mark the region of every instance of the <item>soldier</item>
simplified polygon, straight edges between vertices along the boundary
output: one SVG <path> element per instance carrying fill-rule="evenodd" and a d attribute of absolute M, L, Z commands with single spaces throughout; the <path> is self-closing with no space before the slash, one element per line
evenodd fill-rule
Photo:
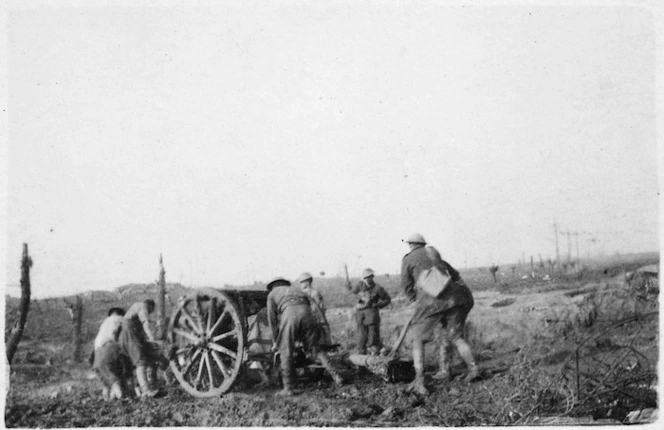
<path fill-rule="evenodd" d="M 382 345 L 380 338 L 380 315 L 379 310 L 389 305 L 391 301 L 390 297 L 383 287 L 374 282 L 374 273 L 372 269 L 368 268 L 363 271 L 362 276 L 363 280 L 354 287 L 348 281 L 346 287 L 351 293 L 360 295 L 359 302 L 355 305 L 356 313 L 356 319 L 358 332 L 357 351 L 358 354 L 366 354 L 367 350 L 367 342 L 372 355 L 377 355 L 381 349 Z"/>
<path fill-rule="evenodd" d="M 312 286 L 313 282 L 313 278 L 311 274 L 307 272 L 303 272 L 298 279 L 301 290 L 310 297 L 311 309 L 318 328 L 320 332 L 319 344 L 323 347 L 328 347 L 332 345 L 331 336 L 328 323 L 325 315 L 326 311 L 322 294 Z"/>
<path fill-rule="evenodd" d="M 103 385 L 102 391 L 104 399 L 121 399 L 127 395 L 131 395 L 132 391 L 126 386 L 128 381 L 131 380 L 131 364 L 128 357 L 124 353 L 117 341 L 125 311 L 121 308 L 114 307 L 109 310 L 108 316 L 102 323 L 94 342 L 94 349 L 90 359 L 93 368 L 101 380 Z"/>
<path fill-rule="evenodd" d="M 122 327 L 119 338 L 120 344 L 136 369 L 136 376 L 142 396 L 147 397 L 154 397 L 161 392 L 153 387 L 156 380 L 157 367 L 165 369 L 169 362 L 160 352 L 158 345 L 154 341 L 154 337 L 150 328 L 149 315 L 155 310 L 155 302 L 150 299 L 133 304 L 126 313 L 122 322 Z"/>
<path fill-rule="evenodd" d="M 293 395 L 292 386 L 293 387 L 291 359 L 295 344 L 298 340 L 317 357 L 337 385 L 341 385 L 344 381 L 330 363 L 327 354 L 319 348 L 319 338 L 320 334 L 310 307 L 309 296 L 298 287 L 292 287 L 288 280 L 278 277 L 268 283 L 267 288 L 270 292 L 267 301 L 268 320 L 273 342 L 272 350 L 279 353 L 282 373 L 283 389 L 278 395 Z"/>
<path fill-rule="evenodd" d="M 411 251 L 403 257 L 401 272 L 401 284 L 405 293 L 413 303 L 416 299 L 415 315 L 410 326 L 413 332 L 413 358 L 416 377 L 408 389 L 423 395 L 429 393 L 424 384 L 424 343 L 431 340 L 434 328 L 440 323 L 444 329 L 443 338 L 440 347 L 439 370 L 434 379 L 447 379 L 451 356 L 454 347 L 469 368 L 465 380 L 469 382 L 477 378 L 479 374 L 471 349 L 463 338 L 464 327 L 467 316 L 474 304 L 472 294 L 456 270 L 450 264 L 443 260 L 435 249 L 431 247 L 425 248 L 426 242 L 422 234 L 413 234 L 405 240 Z M 450 277 L 449 285 L 436 297 L 429 295 L 420 288 L 416 289 L 421 272 L 434 267 Z"/>

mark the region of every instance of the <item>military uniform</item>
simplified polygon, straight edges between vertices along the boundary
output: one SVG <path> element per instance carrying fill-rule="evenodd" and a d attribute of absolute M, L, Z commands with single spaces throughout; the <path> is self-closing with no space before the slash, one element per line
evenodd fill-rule
<path fill-rule="evenodd" d="M 310 287 L 311 288 L 302 288 L 302 290 L 309 298 L 310 306 L 315 322 L 320 334 L 319 344 L 328 346 L 332 344 L 329 326 L 325 314 L 326 310 L 323 298 L 319 291 Z"/>
<path fill-rule="evenodd" d="M 443 260 L 432 261 L 429 257 L 424 246 L 413 250 L 402 259 L 401 280 L 401 286 L 408 298 L 412 301 L 417 301 L 416 310 L 416 315 L 411 324 L 413 333 L 424 341 L 431 340 L 434 327 L 440 322 L 447 331 L 448 336 L 453 340 L 462 336 L 466 317 L 474 305 L 472 293 L 458 273 L 450 264 Z M 416 281 L 422 271 L 429 269 L 435 265 L 441 272 L 449 274 L 451 280 L 448 286 L 439 297 L 435 298 L 423 292 L 416 292 Z"/>
<path fill-rule="evenodd" d="M 125 381 L 131 378 L 132 372 L 132 366 L 130 361 L 119 344 L 116 341 L 108 342 L 95 350 L 93 365 L 93 369 L 105 386 L 104 394 L 109 390 L 113 391 L 115 384 L 120 390 L 119 397 L 122 397 L 124 392 L 129 395 L 131 391 L 126 391 Z"/>
<path fill-rule="evenodd" d="M 122 348 L 117 341 L 121 328 L 121 324 L 124 316 L 115 313 L 108 316 L 102 323 L 94 342 L 94 350 L 92 356 L 92 368 L 99 377 L 103 384 L 103 391 L 105 399 L 110 395 L 111 398 L 121 398 L 126 394 L 132 393 L 124 384 L 131 378 L 132 372 L 132 364 Z"/>
<path fill-rule="evenodd" d="M 271 331 L 274 348 L 279 353 L 284 389 L 281 394 L 292 395 L 292 371 L 291 360 L 296 341 L 302 342 L 305 348 L 318 358 L 327 371 L 331 374 L 337 384 L 343 383 L 340 377 L 331 366 L 327 354 L 319 349 L 320 332 L 310 307 L 310 297 L 299 288 L 283 285 L 270 287 L 275 281 L 268 284 L 269 294 L 267 300 L 268 323 Z M 278 278 L 281 284 L 284 278 Z"/>
<path fill-rule="evenodd" d="M 351 293 L 359 295 L 360 299 L 360 305 L 356 312 L 356 318 L 358 333 L 357 350 L 358 354 L 366 354 L 366 350 L 367 346 L 375 352 L 379 351 L 382 346 L 380 335 L 380 314 L 379 310 L 389 305 L 391 301 L 390 297 L 383 287 L 375 283 L 372 285 L 365 281 L 361 281 L 353 287 L 348 286 Z"/>
<path fill-rule="evenodd" d="M 413 359 L 416 377 L 408 388 L 422 395 L 428 394 L 424 381 L 424 344 L 432 339 L 434 328 L 440 324 L 444 328 L 439 353 L 439 371 L 433 379 L 449 379 L 448 371 L 453 349 L 457 351 L 468 367 L 468 374 L 465 380 L 469 382 L 478 377 L 479 373 L 470 347 L 463 338 L 464 327 L 467 315 L 474 305 L 472 293 L 461 278 L 458 271 L 440 257 L 435 248 L 425 249 L 426 242 L 421 234 L 413 234 L 406 241 L 411 248 L 410 252 L 402 258 L 401 285 L 405 293 L 411 300 L 416 302 L 411 328 L 413 335 Z M 423 271 L 435 267 L 442 273 L 450 277 L 448 285 L 437 297 L 433 297 L 423 291 L 416 290 L 418 280 Z"/>
<path fill-rule="evenodd" d="M 149 312 L 146 302 L 137 302 L 132 305 L 123 318 L 122 325 L 118 341 L 124 352 L 130 359 L 132 363 L 136 368 L 136 376 L 143 395 L 148 396 L 154 396 L 158 394 L 158 390 L 152 386 L 156 381 L 157 370 L 159 366 L 164 370 L 168 364 L 168 360 L 162 354 L 157 344 L 153 342 L 153 336 L 150 329 L 148 316 Z"/>
<path fill-rule="evenodd" d="M 309 296 L 297 287 L 277 286 L 269 293 L 267 302 L 268 322 L 272 335 L 273 342 L 280 354 L 282 362 L 290 358 L 296 341 L 302 341 L 306 347 L 314 349 L 318 348 L 319 332 L 316 326 L 316 322 L 310 308 Z"/>
<path fill-rule="evenodd" d="M 148 313 L 143 302 L 139 302 L 133 304 L 125 315 L 123 320 L 119 338 L 119 342 L 128 356 L 136 367 L 151 365 L 154 361 L 154 349 L 147 343 L 152 340 L 152 334 L 149 327 Z"/>

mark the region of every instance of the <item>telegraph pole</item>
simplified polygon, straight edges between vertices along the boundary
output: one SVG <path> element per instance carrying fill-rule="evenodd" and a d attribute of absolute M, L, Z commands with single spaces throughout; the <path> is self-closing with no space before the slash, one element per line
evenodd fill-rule
<path fill-rule="evenodd" d="M 556 249 L 556 261 L 559 265 L 560 263 L 559 246 L 558 233 L 557 224 L 555 219 L 554 217 L 554 222 L 553 224 L 555 237 Z"/>
<path fill-rule="evenodd" d="M 579 261 L 579 245 L 578 240 L 579 232 L 574 232 L 575 239 L 576 245 L 576 253 L 577 261 Z"/>

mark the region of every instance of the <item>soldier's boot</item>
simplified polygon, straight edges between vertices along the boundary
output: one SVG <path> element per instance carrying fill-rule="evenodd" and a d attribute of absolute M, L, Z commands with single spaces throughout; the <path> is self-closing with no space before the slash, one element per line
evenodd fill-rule
<path fill-rule="evenodd" d="M 431 376 L 433 379 L 443 381 L 449 381 L 449 371 L 450 363 L 452 355 L 452 345 L 450 341 L 445 341 L 440 345 L 439 356 L 439 368 L 438 372 Z"/>
<path fill-rule="evenodd" d="M 322 351 L 318 353 L 318 358 L 324 368 L 330 375 L 337 386 L 342 386 L 344 383 L 343 379 L 338 371 L 331 363 L 328 356 L 325 352 Z"/>
<path fill-rule="evenodd" d="M 158 381 L 158 369 L 156 365 L 152 365 L 147 368 L 146 373 L 147 378 L 149 387 L 152 389 L 157 389 Z"/>
<path fill-rule="evenodd" d="M 429 394 L 429 392 L 425 385 L 424 372 L 424 358 L 423 353 L 424 353 L 422 344 L 413 344 L 413 362 L 415 370 L 416 375 L 414 380 L 409 385 L 406 390 L 407 392 L 411 393 L 413 392 L 420 395 L 425 396 Z"/>
<path fill-rule="evenodd" d="M 164 371 L 168 370 L 168 369 L 170 365 L 170 361 L 165 355 L 161 354 L 160 355 L 158 361 L 157 359 L 158 367 L 160 370 Z"/>
<path fill-rule="evenodd" d="M 140 390 L 141 397 L 155 397 L 159 393 L 158 390 L 154 389 L 149 385 L 146 368 L 145 366 L 138 366 L 136 369 L 136 376 Z"/>
<path fill-rule="evenodd" d="M 123 390 L 120 382 L 114 382 L 111 387 L 110 389 L 109 398 L 112 399 L 122 399 L 123 397 Z"/>
<path fill-rule="evenodd" d="M 135 382 L 132 376 L 127 378 L 125 378 L 122 384 L 123 394 L 124 392 L 125 396 L 131 398 L 136 397 Z"/>
<path fill-rule="evenodd" d="M 468 373 L 464 379 L 464 382 L 469 383 L 477 379 L 480 375 L 478 367 L 475 362 L 475 360 L 470 347 L 463 338 L 459 338 L 454 341 L 454 345 L 468 368 Z"/>
<path fill-rule="evenodd" d="M 294 394 L 293 388 L 292 369 L 291 365 L 290 360 L 284 360 L 282 359 L 281 363 L 282 377 L 283 389 L 275 394 L 281 396 L 293 396 Z"/>
<path fill-rule="evenodd" d="M 105 384 L 102 388 L 102 396 L 103 400 L 109 400 L 109 396 L 110 392 L 109 389 Z"/>

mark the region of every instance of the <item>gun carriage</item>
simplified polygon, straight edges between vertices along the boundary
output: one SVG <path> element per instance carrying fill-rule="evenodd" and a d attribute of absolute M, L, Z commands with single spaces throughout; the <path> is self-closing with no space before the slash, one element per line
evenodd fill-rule
<path fill-rule="evenodd" d="M 231 390 L 236 381 L 251 368 L 257 367 L 265 372 L 274 367 L 275 354 L 270 350 L 271 342 L 267 326 L 266 313 L 268 290 L 223 290 L 211 288 L 201 288 L 193 291 L 179 302 L 170 319 L 167 336 L 170 347 L 170 368 L 181 386 L 188 392 L 197 397 L 210 397 L 219 396 Z M 390 357 L 375 357 L 342 353 L 330 358 L 349 366 L 365 367 L 385 380 L 394 382 L 412 378 L 412 363 L 406 363 L 396 360 L 395 353 L 402 341 L 409 324 L 407 323 Z M 305 373 L 322 373 L 322 366 L 299 349 L 293 357 L 293 364 Z M 340 345 L 331 345 L 334 350 Z"/>

